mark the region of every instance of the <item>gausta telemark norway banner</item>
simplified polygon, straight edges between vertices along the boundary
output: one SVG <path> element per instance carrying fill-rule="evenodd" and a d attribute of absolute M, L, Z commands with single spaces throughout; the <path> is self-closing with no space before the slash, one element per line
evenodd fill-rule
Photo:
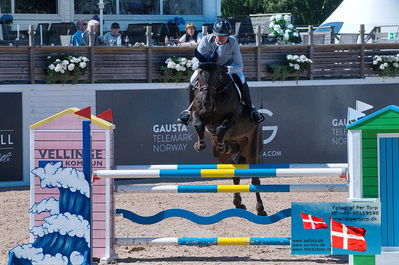
<path fill-rule="evenodd" d="M 293 86 L 264 87 L 250 88 L 253 100 L 256 107 L 261 109 L 267 119 L 262 123 L 263 137 L 263 163 L 347 163 L 347 146 L 346 129 L 348 108 L 356 108 L 356 100 L 375 107 L 363 113 L 369 114 L 390 104 L 398 104 L 399 94 L 399 87 L 394 84 L 374 84 L 366 85 Z M 177 115 L 188 106 L 188 95 L 185 89 L 146 89 L 141 90 L 124 90 L 96 91 L 96 112 L 100 113 L 108 108 L 112 108 L 116 127 L 115 134 L 115 165 L 145 164 L 156 164 L 213 163 L 217 162 L 212 156 L 209 143 L 204 151 L 200 152 L 194 151 L 193 146 L 197 139 L 197 135 L 192 125 L 185 126 L 176 122 Z"/>
<path fill-rule="evenodd" d="M 0 181 L 18 181 L 22 180 L 22 161 L 23 157 L 22 150 L 22 93 L 0 93 L 0 166 Z"/>

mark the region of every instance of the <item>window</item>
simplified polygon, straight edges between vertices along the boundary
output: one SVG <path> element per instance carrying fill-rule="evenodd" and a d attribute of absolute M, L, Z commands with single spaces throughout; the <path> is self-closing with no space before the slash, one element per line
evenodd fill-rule
<path fill-rule="evenodd" d="M 57 14 L 58 12 L 58 8 L 57 4 L 58 0 L 14 0 L 15 2 L 15 13 L 19 13 L 40 14 Z"/>
<path fill-rule="evenodd" d="M 80 0 L 74 0 L 75 12 L 75 14 L 99 14 L 99 8 L 98 6 L 99 0 L 84 0 L 86 1 Z M 116 0 L 103 0 L 104 4 L 104 8 L 103 13 L 106 14 L 115 14 L 116 12 Z"/>
<path fill-rule="evenodd" d="M 0 13 L 11 13 L 11 0 L 0 0 Z"/>
<path fill-rule="evenodd" d="M 202 15 L 203 13 L 203 0 L 164 0 L 164 14 L 177 15 Z"/>
<path fill-rule="evenodd" d="M 120 14 L 160 14 L 160 0 L 119 0 L 120 6 Z"/>

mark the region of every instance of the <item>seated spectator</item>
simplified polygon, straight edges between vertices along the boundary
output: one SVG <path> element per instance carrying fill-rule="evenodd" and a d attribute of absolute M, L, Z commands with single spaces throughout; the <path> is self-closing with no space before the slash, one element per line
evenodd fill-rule
<path fill-rule="evenodd" d="M 99 22 L 96 20 L 93 19 L 89 21 L 87 25 L 87 29 L 83 36 L 85 43 L 89 44 L 89 37 L 91 33 L 91 31 L 93 31 L 94 39 L 94 45 L 102 45 L 104 44 L 103 39 L 100 35 L 99 32 Z"/>
<path fill-rule="evenodd" d="M 202 33 L 201 32 L 197 32 L 195 25 L 191 23 L 190 23 L 186 25 L 185 30 L 186 33 L 179 39 L 179 41 L 181 45 L 187 45 L 198 44 L 202 37 Z"/>
<path fill-rule="evenodd" d="M 83 36 L 87 28 L 87 24 L 84 20 L 80 20 L 76 23 L 77 31 L 72 35 L 71 40 L 71 45 L 74 46 L 83 46 L 87 45 L 87 44 L 84 39 Z"/>
<path fill-rule="evenodd" d="M 103 39 L 106 46 L 112 46 L 116 45 L 121 46 L 122 42 L 122 36 L 120 32 L 120 27 L 119 23 L 114 22 L 111 26 L 111 31 L 105 34 Z"/>

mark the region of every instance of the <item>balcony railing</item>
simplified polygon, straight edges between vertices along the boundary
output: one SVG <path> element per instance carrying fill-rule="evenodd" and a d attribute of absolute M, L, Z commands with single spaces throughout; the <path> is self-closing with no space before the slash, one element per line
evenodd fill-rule
<path fill-rule="evenodd" d="M 147 34 L 147 44 L 143 46 L 121 47 L 102 47 L 98 46 L 78 47 L 48 46 L 34 47 L 32 39 L 29 46 L 22 47 L 8 46 L 0 46 L 0 83 L 43 83 L 47 80 L 45 72 L 47 56 L 65 54 L 87 56 L 90 60 L 88 73 L 81 78 L 80 82 L 157 82 L 162 80 L 160 73 L 160 67 L 168 57 L 179 56 L 191 58 L 195 47 L 179 46 L 152 46 L 150 34 Z M 352 78 L 361 78 L 376 75 L 372 68 L 372 56 L 377 55 L 393 55 L 399 53 L 399 43 L 369 44 L 364 42 L 365 34 L 360 34 L 360 44 L 339 44 L 317 45 L 313 44 L 313 35 L 309 33 L 310 45 L 261 45 L 261 34 L 257 34 L 257 43 L 252 45 L 242 45 L 241 50 L 244 62 L 244 71 L 248 80 L 271 80 L 271 74 L 267 71 L 269 66 L 273 64 L 279 64 L 284 61 L 287 54 L 303 54 L 314 61 L 309 70 L 300 75 L 300 79 Z M 146 31 L 151 33 L 151 28 Z"/>

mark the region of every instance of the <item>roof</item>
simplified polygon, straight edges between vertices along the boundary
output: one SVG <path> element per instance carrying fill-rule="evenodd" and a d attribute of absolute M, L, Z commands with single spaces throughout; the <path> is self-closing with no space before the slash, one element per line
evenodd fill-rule
<path fill-rule="evenodd" d="M 354 130 L 352 129 L 357 129 L 363 125 L 368 121 L 374 120 L 377 116 L 381 116 L 386 113 L 389 112 L 393 112 L 399 115 L 399 107 L 395 105 L 390 105 L 378 111 L 359 119 L 359 120 L 348 125 L 346 128 L 349 129 Z M 399 129 L 399 123 L 396 125 Z"/>
<path fill-rule="evenodd" d="M 369 32 L 375 27 L 373 26 L 399 25 L 399 0 L 344 0 L 340 5 L 322 24 L 334 22 L 343 22 L 342 28 L 340 29 L 340 33 L 359 33 L 360 28 L 360 24 L 365 24 L 365 31 Z M 385 32 L 383 27 L 381 32 Z"/>
<path fill-rule="evenodd" d="M 73 107 L 65 110 L 42 120 L 31 125 L 30 127 L 31 131 L 32 129 L 36 129 L 44 125 L 64 116 L 68 114 L 72 114 L 75 115 L 83 120 L 85 120 L 85 118 L 75 114 L 75 112 L 80 110 L 79 108 Z M 105 129 L 111 130 L 115 129 L 115 125 L 107 121 L 97 117 L 95 115 L 91 115 L 91 121 L 92 123 Z"/>

